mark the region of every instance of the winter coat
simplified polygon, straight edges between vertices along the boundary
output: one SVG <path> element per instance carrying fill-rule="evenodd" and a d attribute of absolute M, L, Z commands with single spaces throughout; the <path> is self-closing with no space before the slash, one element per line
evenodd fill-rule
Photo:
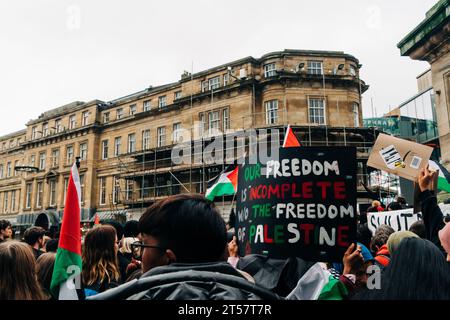
<path fill-rule="evenodd" d="M 166 266 L 157 267 L 152 269 L 144 274 L 139 278 L 126 283 L 118 287 L 88 298 L 88 300 L 121 300 L 125 299 L 132 300 L 239 300 L 276 300 L 281 298 L 275 294 L 246 280 L 241 273 L 226 262 L 218 262 L 216 263 L 190 264 L 184 264 L 176 263 Z"/>

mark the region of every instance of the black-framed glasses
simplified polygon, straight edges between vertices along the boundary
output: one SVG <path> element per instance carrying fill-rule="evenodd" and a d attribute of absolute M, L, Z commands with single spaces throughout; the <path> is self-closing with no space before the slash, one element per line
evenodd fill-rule
<path fill-rule="evenodd" d="M 148 245 L 141 242 L 143 241 L 136 241 L 131 244 L 131 248 L 133 256 L 135 259 L 139 259 L 143 256 L 142 255 L 143 248 L 153 248 L 158 249 L 162 251 L 164 251 L 167 249 L 158 245 Z"/>

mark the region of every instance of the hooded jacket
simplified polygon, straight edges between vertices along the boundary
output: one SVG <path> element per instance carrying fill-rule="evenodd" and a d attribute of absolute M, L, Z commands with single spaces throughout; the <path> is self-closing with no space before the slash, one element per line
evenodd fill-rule
<path fill-rule="evenodd" d="M 118 287 L 88 298 L 88 300 L 122 300 L 126 299 L 131 300 L 277 300 L 281 298 L 275 294 L 246 280 L 241 273 L 226 262 L 217 262 L 219 263 L 188 264 L 175 263 L 167 266 L 163 266 L 154 268 L 144 274 L 138 279 L 133 280 Z"/>

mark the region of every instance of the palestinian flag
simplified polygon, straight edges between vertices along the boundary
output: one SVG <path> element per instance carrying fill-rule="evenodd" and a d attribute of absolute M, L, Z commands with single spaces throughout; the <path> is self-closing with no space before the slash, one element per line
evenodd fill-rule
<path fill-rule="evenodd" d="M 80 220 L 81 212 L 80 199 L 81 191 L 80 180 L 76 162 L 72 167 L 68 185 L 59 242 L 53 272 L 50 288 L 53 296 L 59 300 L 78 300 L 78 296 L 76 290 L 79 286 L 81 282 L 82 259 L 81 256 L 81 243 Z"/>
<path fill-rule="evenodd" d="M 229 195 L 233 195 L 237 192 L 238 174 L 238 165 L 234 165 L 227 168 L 219 175 L 215 178 L 208 182 L 208 187 L 205 196 L 209 200 L 213 201 L 215 197 L 220 196 Z"/>
<path fill-rule="evenodd" d="M 298 140 L 291 127 L 288 125 L 283 143 L 283 148 L 292 147 L 300 147 L 301 145 Z"/>
<path fill-rule="evenodd" d="M 435 170 L 439 170 L 438 183 L 438 190 L 444 191 L 450 193 L 450 174 L 446 169 L 446 168 L 439 163 L 432 160 L 429 160 L 429 165 L 431 169 Z"/>
<path fill-rule="evenodd" d="M 317 262 L 308 269 L 300 278 L 295 289 L 285 298 L 288 300 L 343 300 L 348 295 L 348 291 L 344 284 L 337 279 L 327 270 L 326 270 Z"/>

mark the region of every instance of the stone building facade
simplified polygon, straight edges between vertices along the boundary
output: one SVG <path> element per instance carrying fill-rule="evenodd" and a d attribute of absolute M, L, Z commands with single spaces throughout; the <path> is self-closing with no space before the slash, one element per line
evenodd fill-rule
<path fill-rule="evenodd" d="M 224 165 L 188 164 L 175 166 L 171 160 L 171 150 L 187 133 L 195 139 L 202 139 L 202 148 L 206 147 L 213 137 L 249 129 L 280 128 L 283 133 L 287 124 L 291 124 L 305 145 L 341 145 L 354 143 L 358 148 L 361 164 L 358 170 L 363 174 L 368 151 L 375 138 L 375 133 L 362 127 L 361 95 L 368 87 L 359 77 L 360 63 L 356 58 L 343 52 L 325 51 L 286 50 L 267 54 L 259 58 L 248 57 L 193 74 L 185 72 L 177 82 L 150 88 L 110 101 L 75 102 L 46 112 L 26 124 L 26 129 L 0 138 L 0 218 L 8 218 L 19 227 L 33 224 L 38 214 L 43 213 L 56 221 L 60 219 L 64 208 L 66 188 L 71 166 L 77 157 L 81 158 L 80 172 L 82 187 L 82 221 L 92 220 L 95 213 L 124 218 L 136 218 L 153 201 L 178 192 L 205 192 L 206 181 L 219 173 Z M 223 198 L 223 211 L 232 200 Z"/>

